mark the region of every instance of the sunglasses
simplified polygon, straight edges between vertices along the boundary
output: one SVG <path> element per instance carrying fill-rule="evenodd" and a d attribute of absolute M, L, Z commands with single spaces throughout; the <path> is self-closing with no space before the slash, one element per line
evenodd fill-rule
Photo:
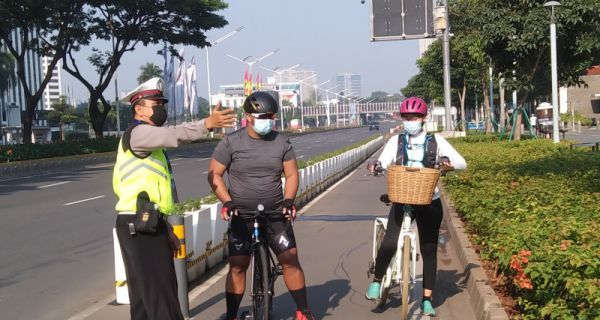
<path fill-rule="evenodd" d="M 273 113 L 251 113 L 252 116 L 256 119 L 273 119 L 275 118 L 275 114 Z"/>

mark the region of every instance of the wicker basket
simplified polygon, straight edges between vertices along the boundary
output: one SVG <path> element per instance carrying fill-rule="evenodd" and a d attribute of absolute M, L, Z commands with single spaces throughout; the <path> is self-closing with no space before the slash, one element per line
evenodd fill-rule
<path fill-rule="evenodd" d="M 439 170 L 427 168 L 419 168 L 394 165 L 390 165 L 387 170 L 387 175 L 388 195 L 391 201 L 397 203 L 419 205 L 431 204 L 433 194 L 437 185 L 438 179 L 440 174 Z"/>

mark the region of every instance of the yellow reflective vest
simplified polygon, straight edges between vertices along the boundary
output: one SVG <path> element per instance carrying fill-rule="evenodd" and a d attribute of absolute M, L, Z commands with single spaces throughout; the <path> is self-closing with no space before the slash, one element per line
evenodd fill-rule
<path fill-rule="evenodd" d="M 155 150 L 148 156 L 144 158 L 137 157 L 129 148 L 125 149 L 123 143 L 123 139 L 121 139 L 118 150 L 116 163 L 113 172 L 113 189 L 118 198 L 116 206 L 116 210 L 120 212 L 125 211 L 136 211 L 138 193 L 145 191 L 149 196 L 150 201 L 158 205 L 160 211 L 164 214 L 168 214 L 172 213 L 174 206 L 171 184 L 171 175 L 168 168 L 168 164 L 164 149 Z"/>

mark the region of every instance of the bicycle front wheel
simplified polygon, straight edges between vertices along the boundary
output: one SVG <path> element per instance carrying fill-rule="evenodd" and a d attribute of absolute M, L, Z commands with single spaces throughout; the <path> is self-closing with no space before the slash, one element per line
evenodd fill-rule
<path fill-rule="evenodd" d="M 410 262 L 411 239 L 409 235 L 405 235 L 403 241 L 402 266 L 402 298 L 401 319 L 408 319 L 409 299 L 410 277 Z"/>
<path fill-rule="evenodd" d="M 389 296 L 390 286 L 391 288 L 391 282 L 387 280 L 388 275 L 386 274 L 381 281 L 380 297 L 378 301 L 376 301 L 377 307 L 382 308 L 386 303 Z M 375 255 L 373 256 L 377 256 L 385 235 L 385 228 L 381 224 L 377 229 L 375 237 L 376 244 L 375 249 L 376 247 Z M 373 273 L 375 268 L 375 261 L 372 262 L 373 268 Z M 389 285 L 385 285 L 389 283 Z"/>
<path fill-rule="evenodd" d="M 269 292 L 269 265 L 265 247 L 260 244 L 254 253 L 253 264 L 253 293 L 254 291 L 253 300 L 253 320 L 270 320 L 271 296 Z"/>

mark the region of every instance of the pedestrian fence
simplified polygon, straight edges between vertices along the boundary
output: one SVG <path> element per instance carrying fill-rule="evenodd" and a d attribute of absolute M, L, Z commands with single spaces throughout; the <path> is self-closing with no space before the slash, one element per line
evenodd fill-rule
<path fill-rule="evenodd" d="M 223 261 L 228 257 L 227 234 L 227 222 L 220 218 L 221 202 L 205 205 L 198 210 L 183 213 L 184 226 L 184 235 L 179 235 L 185 245 L 185 259 L 175 259 L 175 264 L 184 262 L 187 272 L 177 272 L 178 283 L 188 283 L 196 280 Z M 379 137 L 363 145 L 306 167 L 299 170 L 299 186 L 296 203 L 300 206 L 308 202 L 353 170 L 381 147 L 384 143 L 383 137 Z M 129 300 L 126 276 L 119 243 L 113 228 L 115 267 L 116 302 L 120 304 L 128 304 Z M 182 303 L 182 309 L 187 309 L 187 297 L 183 297 L 186 303 Z M 190 310 L 182 310 L 184 314 Z"/>

